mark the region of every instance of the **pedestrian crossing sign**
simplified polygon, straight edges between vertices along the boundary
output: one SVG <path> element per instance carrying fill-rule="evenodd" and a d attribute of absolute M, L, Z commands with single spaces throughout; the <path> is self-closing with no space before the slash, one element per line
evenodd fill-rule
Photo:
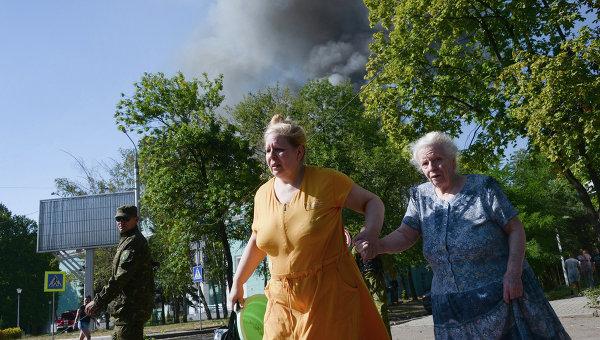
<path fill-rule="evenodd" d="M 44 292 L 64 292 L 66 284 L 66 273 L 62 271 L 45 271 L 44 288 Z"/>
<path fill-rule="evenodd" d="M 193 274 L 192 276 L 193 282 L 198 283 L 204 282 L 203 281 L 203 270 L 202 266 L 198 265 L 193 267 Z"/>

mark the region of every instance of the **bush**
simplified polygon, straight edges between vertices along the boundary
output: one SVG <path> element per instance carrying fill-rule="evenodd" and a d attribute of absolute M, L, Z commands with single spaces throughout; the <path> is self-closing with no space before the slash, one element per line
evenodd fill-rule
<path fill-rule="evenodd" d="M 0 330 L 0 338 L 1 340 L 10 339 L 17 339 L 22 337 L 23 333 L 23 332 L 20 328 L 14 327 L 13 328 L 1 329 Z"/>
<path fill-rule="evenodd" d="M 600 286 L 593 288 L 589 288 L 583 291 L 583 294 L 589 299 L 588 306 L 595 309 L 600 309 Z"/>
<path fill-rule="evenodd" d="M 545 296 L 549 301 L 562 299 L 572 297 L 574 292 L 571 288 L 566 286 L 562 285 L 550 291 L 545 292 Z"/>

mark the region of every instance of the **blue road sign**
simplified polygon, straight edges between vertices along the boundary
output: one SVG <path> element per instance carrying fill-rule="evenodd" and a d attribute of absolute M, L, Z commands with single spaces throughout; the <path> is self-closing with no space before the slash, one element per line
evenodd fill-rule
<path fill-rule="evenodd" d="M 45 271 L 44 290 L 46 292 L 65 292 L 66 277 L 66 273 L 61 271 Z"/>
<path fill-rule="evenodd" d="M 198 283 L 204 282 L 203 281 L 203 269 L 201 265 L 199 265 L 193 267 L 193 271 L 192 278 L 193 282 Z"/>

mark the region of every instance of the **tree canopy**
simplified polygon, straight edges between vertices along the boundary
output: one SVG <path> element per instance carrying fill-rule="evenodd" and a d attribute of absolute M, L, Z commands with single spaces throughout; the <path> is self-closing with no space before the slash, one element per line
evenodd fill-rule
<path fill-rule="evenodd" d="M 173 298 L 184 295 L 191 285 L 190 269 L 192 265 L 191 243 L 205 239 L 218 240 L 222 245 L 226 266 L 220 266 L 222 275 L 231 285 L 233 274 L 233 263 L 230 251 L 229 238 L 247 238 L 239 228 L 249 230 L 249 212 L 251 212 L 252 196 L 259 183 L 260 170 L 258 161 L 254 158 L 248 142 L 240 137 L 236 128 L 214 112 L 223 101 L 221 76 L 211 81 L 205 74 L 202 79 L 187 79 L 180 73 L 170 78 L 161 73 L 144 75 L 140 81 L 134 85 L 134 93 L 130 96 L 123 96 L 117 107 L 115 118 L 120 129 L 134 131 L 141 135 L 140 150 L 140 175 L 145 188 L 142 198 L 142 207 L 152 222 L 156 238 L 153 248 L 160 263 L 157 278 L 165 294 Z"/>
<path fill-rule="evenodd" d="M 588 1 L 504 0 L 483 1 L 413 0 L 399 2 L 388 0 L 378 1 L 366 0 L 372 26 L 376 28 L 371 45 L 371 55 L 367 65 L 367 77 L 373 81 L 366 85 L 361 97 L 369 114 L 382 119 L 384 131 L 397 143 L 403 145 L 428 131 L 441 130 L 457 136 L 467 127 L 474 129 L 470 133 L 471 144 L 464 154 L 463 160 L 470 169 L 484 170 L 503 156 L 504 149 L 520 136 L 525 137 L 551 162 L 557 165 L 574 188 L 600 234 L 599 203 L 584 186 L 592 182 L 597 196 L 600 188 L 599 168 L 600 138 L 596 128 L 600 126 L 599 97 L 600 48 L 597 4 Z"/>
<path fill-rule="evenodd" d="M 24 216 L 13 215 L 4 205 L 0 203 L 0 263 L 3 263 L 0 267 L 0 328 L 16 327 L 17 297 L 17 288 L 21 288 L 20 301 L 20 327 L 29 334 L 38 334 L 44 332 L 48 322 L 48 301 L 52 298 L 43 292 L 45 271 L 56 270 L 58 266 L 51 254 L 43 253 L 37 253 L 37 224 Z"/>
<path fill-rule="evenodd" d="M 504 186 L 511 201 L 519 211 L 519 217 L 524 224 L 527 236 L 526 253 L 528 260 L 546 288 L 553 288 L 558 284 L 564 284 L 559 255 L 567 256 L 574 251 L 581 248 L 590 249 L 594 240 L 588 236 L 593 234 L 593 229 L 586 221 L 586 214 L 583 204 L 578 200 L 576 192 L 567 181 L 544 157 L 534 150 L 520 150 L 513 155 L 507 164 L 497 169 L 492 170 L 488 173 L 498 179 Z M 558 251 L 557 234 L 560 238 L 563 250 L 562 254 Z"/>

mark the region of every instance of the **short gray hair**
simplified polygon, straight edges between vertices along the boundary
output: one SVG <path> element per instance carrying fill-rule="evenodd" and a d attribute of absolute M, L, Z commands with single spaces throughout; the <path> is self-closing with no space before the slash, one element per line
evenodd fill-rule
<path fill-rule="evenodd" d="M 420 161 L 418 158 L 421 150 L 426 147 L 438 146 L 442 148 L 444 155 L 453 159 L 458 163 L 458 148 L 450 137 L 446 134 L 438 131 L 428 133 L 414 142 L 410 146 L 412 156 L 411 163 L 416 167 L 418 171 L 421 171 L 421 166 Z"/>

